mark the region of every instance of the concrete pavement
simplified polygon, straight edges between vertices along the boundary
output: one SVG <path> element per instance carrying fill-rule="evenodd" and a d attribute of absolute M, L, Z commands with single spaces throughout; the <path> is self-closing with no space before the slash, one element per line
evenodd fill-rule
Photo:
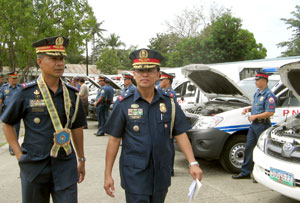
<path fill-rule="evenodd" d="M 198 196 L 194 202 L 200 202 L 213 203 L 217 202 L 226 203 L 236 202 L 251 203 L 267 202 L 278 203 L 293 203 L 298 201 L 290 199 L 259 184 L 253 184 L 251 180 L 232 180 L 231 175 L 225 172 L 217 161 L 213 161 L 199 160 L 201 168 L 204 172 L 204 177 L 202 181 L 203 185 Z M 125 202 L 124 190 L 120 186 L 120 181 L 118 169 L 118 157 L 116 161 L 113 172 L 113 177 L 115 181 L 116 196 L 114 199 L 107 196 L 103 188 L 104 178 L 104 166 L 106 145 L 108 140 L 107 136 L 101 137 L 97 137 L 93 135 L 96 131 L 97 127 L 97 122 L 93 121 L 88 122 L 89 129 L 84 130 L 85 142 L 85 154 L 87 158 L 86 167 L 86 177 L 84 182 L 79 185 L 79 203 L 118 203 Z M 8 151 L 8 145 L 0 147 L 0 197 L 0 203 L 21 202 L 21 190 L 18 165 L 15 157 L 10 155 Z M 182 153 L 176 152 L 175 169 L 175 177 L 172 178 L 172 185 L 169 190 L 165 203 L 175 203 L 188 202 L 187 193 L 188 195 L 188 188 L 192 181 L 192 179 L 188 173 L 188 168 L 187 163 Z M 21 134 L 24 134 L 24 129 L 21 127 Z M 4 138 L 0 136 L 0 140 Z M 2 132 L 2 125 L 1 128 L 0 132 Z"/>

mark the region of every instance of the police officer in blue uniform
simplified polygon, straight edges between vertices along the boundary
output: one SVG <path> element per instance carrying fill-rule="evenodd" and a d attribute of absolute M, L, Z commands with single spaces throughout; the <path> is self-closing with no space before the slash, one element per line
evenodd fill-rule
<path fill-rule="evenodd" d="M 172 150 L 169 146 L 173 136 L 174 136 L 179 146 L 184 153 L 190 165 L 190 172 L 193 178 L 202 180 L 202 172 L 197 161 L 195 160 L 191 145 L 185 132 L 191 128 L 189 123 L 179 105 L 170 94 L 159 92 L 154 86 L 159 77 L 160 62 L 163 58 L 158 52 L 146 49 L 141 49 L 133 52 L 129 56 L 133 61 L 134 77 L 137 84 L 137 89 L 119 97 L 108 120 L 105 125 L 104 132 L 110 136 L 107 146 L 105 172 L 105 179 L 104 188 L 109 196 L 114 197 L 114 182 L 112 176 L 112 169 L 122 138 L 122 150 L 120 160 L 120 167 L 121 185 L 125 191 L 127 203 L 138 203 L 142 202 L 149 203 L 163 203 L 169 187 L 171 183 L 171 174 Z"/>
<path fill-rule="evenodd" d="M 274 115 L 275 110 L 276 106 L 276 99 L 272 91 L 267 87 L 268 81 L 268 74 L 261 72 L 257 72 L 256 77 L 256 86 L 258 89 L 254 96 L 253 105 L 249 108 L 243 110 L 242 114 L 245 114 L 251 111 L 251 115 L 248 116 L 248 119 L 251 124 L 247 136 L 244 159 L 242 167 L 241 172 L 237 175 L 232 176 L 233 179 L 246 179 L 251 178 L 251 174 L 254 166 L 252 154 L 261 133 L 265 130 L 271 126 L 270 117 Z"/>
<path fill-rule="evenodd" d="M 103 129 L 106 119 L 106 105 L 105 101 L 107 93 L 107 90 L 105 85 L 105 81 L 106 77 L 102 75 L 100 76 L 99 77 L 99 84 L 101 87 L 98 92 L 96 98 L 94 105 L 96 108 L 97 115 L 98 121 L 98 129 L 96 134 L 94 135 L 99 136 L 104 136 Z"/>
<path fill-rule="evenodd" d="M 33 43 L 37 54 L 37 63 L 41 70 L 41 74 L 36 80 L 22 84 L 22 89 L 15 93 L 10 102 L 7 108 L 1 117 L 6 138 L 15 154 L 19 164 L 22 189 L 22 199 L 23 203 L 41 202 L 50 202 L 50 194 L 54 203 L 72 203 L 77 202 L 77 183 L 84 181 L 85 171 L 85 162 L 83 144 L 83 133 L 82 126 L 86 125 L 85 116 L 76 116 L 84 114 L 84 112 L 77 89 L 64 83 L 61 79 L 65 65 L 64 59 L 66 55 L 65 49 L 68 44 L 68 39 L 64 37 L 59 36 L 44 39 L 40 41 Z M 13 126 L 23 118 L 25 129 L 25 134 L 23 143 L 20 148 Z M 76 150 L 76 155 L 73 146 L 73 144 Z M 73 143 L 71 142 L 71 135 Z"/>
<path fill-rule="evenodd" d="M 136 87 L 133 83 L 134 83 L 134 79 L 132 74 L 130 72 L 126 71 L 125 70 L 122 74 L 124 81 L 124 87 L 121 94 L 125 94 L 125 92 L 133 91 L 137 88 Z"/>
<path fill-rule="evenodd" d="M 18 82 L 18 73 L 17 71 L 13 71 L 13 72 L 8 73 L 8 83 L 2 85 L 0 93 L 0 105 L 2 105 L 2 112 L 4 112 L 4 111 L 11 102 L 12 97 L 16 91 L 17 92 L 21 87 L 20 83 L 19 85 Z M 19 138 L 20 124 L 22 122 L 18 122 L 14 127 L 16 132 L 17 139 Z M 9 151 L 11 155 L 14 155 L 14 153 L 10 146 L 9 147 Z"/>
<path fill-rule="evenodd" d="M 110 106 L 113 102 L 114 92 L 114 90 L 110 84 L 110 79 L 106 77 L 105 80 L 105 121 L 106 121 L 108 117 L 108 113 Z"/>

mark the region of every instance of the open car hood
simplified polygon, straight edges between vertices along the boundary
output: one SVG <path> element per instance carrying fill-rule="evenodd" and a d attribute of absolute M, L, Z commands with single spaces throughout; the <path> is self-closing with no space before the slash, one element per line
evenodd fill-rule
<path fill-rule="evenodd" d="M 299 81 L 300 75 L 300 60 L 299 62 L 295 62 L 284 65 L 280 67 L 279 72 L 282 81 L 285 86 L 289 88 L 288 89 L 292 91 L 295 97 L 300 101 L 300 85 Z"/>
<path fill-rule="evenodd" d="M 117 89 L 122 90 L 122 88 L 113 81 L 111 79 L 110 82 L 109 82 L 113 89 Z M 102 87 L 96 82 L 92 79 L 88 77 L 87 78 L 88 80 L 97 87 L 100 88 Z"/>
<path fill-rule="evenodd" d="M 206 65 L 198 64 L 191 64 L 193 65 L 189 65 L 182 68 L 182 73 L 192 81 L 205 95 L 207 98 L 211 99 L 219 97 L 236 97 L 245 100 L 250 101 L 250 99 L 244 91 L 234 82 L 224 74 Z"/>

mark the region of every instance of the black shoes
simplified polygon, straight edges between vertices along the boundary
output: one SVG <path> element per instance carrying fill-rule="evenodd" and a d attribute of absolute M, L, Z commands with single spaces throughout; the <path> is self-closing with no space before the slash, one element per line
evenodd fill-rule
<path fill-rule="evenodd" d="M 10 153 L 10 155 L 14 156 L 15 155 L 13 151 L 9 151 Z"/>
<path fill-rule="evenodd" d="M 250 174 L 246 175 L 239 174 L 237 175 L 233 175 L 232 178 L 235 179 L 251 179 L 251 175 Z"/>
<path fill-rule="evenodd" d="M 95 136 L 104 136 L 104 134 L 100 134 L 94 133 Z"/>

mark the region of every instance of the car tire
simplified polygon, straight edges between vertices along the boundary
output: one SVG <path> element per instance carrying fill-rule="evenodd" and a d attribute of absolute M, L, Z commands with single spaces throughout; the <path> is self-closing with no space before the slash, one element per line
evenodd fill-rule
<path fill-rule="evenodd" d="M 243 161 L 246 142 L 246 135 L 238 134 L 240 135 L 235 135 L 229 138 L 225 145 L 221 155 L 220 162 L 223 168 L 227 171 L 231 173 L 239 173 L 242 166 Z"/>

